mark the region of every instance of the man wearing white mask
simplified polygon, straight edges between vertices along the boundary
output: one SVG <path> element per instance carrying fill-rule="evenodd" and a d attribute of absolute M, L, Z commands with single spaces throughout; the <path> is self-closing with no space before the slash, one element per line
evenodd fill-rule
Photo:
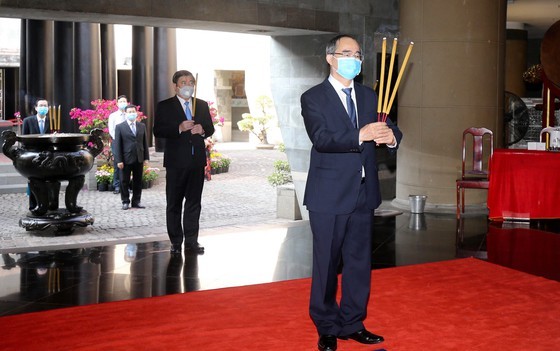
<path fill-rule="evenodd" d="M 130 205 L 134 208 L 145 208 L 141 203 L 142 183 L 143 166 L 149 166 L 149 152 L 148 139 L 145 125 L 137 120 L 137 111 L 135 105 L 128 105 L 125 110 L 126 114 L 126 121 L 115 126 L 115 138 L 113 142 L 114 150 L 114 156 L 117 167 L 121 173 L 121 186 L 120 190 L 123 210 L 128 210 Z M 131 173 L 133 178 L 132 193 L 132 201 L 130 200 L 129 187 Z"/>
<path fill-rule="evenodd" d="M 23 135 L 32 134 L 50 134 L 50 125 L 49 121 L 47 117 L 48 109 L 48 101 L 42 98 L 38 98 L 35 105 L 36 115 L 29 116 L 23 119 L 22 133 Z M 29 201 L 29 211 L 34 210 L 37 206 L 37 202 L 35 197 L 28 187 Z"/>
<path fill-rule="evenodd" d="M 204 249 L 198 242 L 199 221 L 201 210 L 201 198 L 204 181 L 204 171 L 206 163 L 206 153 L 204 139 L 215 133 L 207 101 L 193 97 L 194 89 L 196 83 L 192 72 L 181 70 L 174 74 L 172 80 L 176 95 L 158 103 L 155 115 L 153 130 L 155 138 L 165 138 L 164 159 L 163 165 L 166 169 L 166 218 L 168 234 L 172 245 L 171 250 L 172 255 L 180 255 L 183 241 L 185 241 L 185 254 L 204 254 Z"/>
<path fill-rule="evenodd" d="M 126 112 L 125 110 L 128 105 L 128 101 L 126 95 L 120 95 L 117 99 L 118 110 L 110 114 L 108 120 L 108 130 L 112 141 L 115 139 L 115 129 L 116 125 L 121 123 L 126 120 Z M 113 178 L 114 194 L 120 194 L 120 173 L 117 167 L 117 163 L 114 158 L 114 174 Z M 113 142 L 111 145 L 112 152 L 114 153 Z"/>

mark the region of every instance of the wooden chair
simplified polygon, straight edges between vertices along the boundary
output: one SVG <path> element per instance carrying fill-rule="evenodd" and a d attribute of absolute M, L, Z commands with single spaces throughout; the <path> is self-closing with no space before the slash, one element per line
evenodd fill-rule
<path fill-rule="evenodd" d="M 489 181 L 489 160 L 493 153 L 493 132 L 486 128 L 480 128 L 472 127 L 467 129 L 463 132 L 462 151 L 462 169 L 461 178 L 456 180 L 457 204 L 456 214 L 458 220 L 465 209 L 465 189 L 488 189 Z M 467 155 L 467 140 L 472 137 L 472 154 Z M 485 150 L 485 136 L 488 135 L 490 150 Z M 472 158 L 472 165 L 466 167 L 468 157 Z M 487 159 L 483 158 L 487 155 Z"/>

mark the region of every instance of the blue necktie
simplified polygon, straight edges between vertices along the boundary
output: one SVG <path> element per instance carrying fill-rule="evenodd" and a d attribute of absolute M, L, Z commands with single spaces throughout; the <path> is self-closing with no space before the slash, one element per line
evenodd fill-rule
<path fill-rule="evenodd" d="M 135 122 L 131 122 L 133 123 L 130 123 L 130 126 L 132 131 L 135 136 L 136 134 L 136 129 Z"/>
<path fill-rule="evenodd" d="M 351 94 L 352 88 L 345 88 L 341 90 L 346 94 L 346 98 L 347 110 L 349 117 L 354 127 L 356 128 L 356 123 L 357 119 L 356 114 L 354 103 L 352 99 Z"/>
<path fill-rule="evenodd" d="M 45 120 L 41 119 L 39 121 L 40 134 L 44 134 L 44 121 Z"/>
<path fill-rule="evenodd" d="M 185 104 L 185 110 L 186 118 L 187 120 L 191 120 L 193 119 L 192 114 L 189 107 L 190 102 L 188 101 L 186 101 Z"/>
<path fill-rule="evenodd" d="M 185 104 L 185 110 L 186 118 L 187 120 L 191 120 L 193 119 L 192 114 L 189 107 L 189 101 L 187 101 L 183 104 Z M 192 151 L 192 155 L 194 155 L 194 145 L 191 147 Z"/>

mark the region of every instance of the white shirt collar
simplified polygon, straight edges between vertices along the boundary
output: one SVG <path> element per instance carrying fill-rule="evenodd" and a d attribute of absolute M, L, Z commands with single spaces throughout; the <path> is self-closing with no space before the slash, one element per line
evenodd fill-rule
<path fill-rule="evenodd" d="M 192 97 L 187 100 L 184 99 L 178 95 L 175 96 L 179 99 L 179 100 L 182 106 L 184 106 L 187 101 L 190 103 L 191 103 L 192 99 Z"/>
<path fill-rule="evenodd" d="M 347 87 L 345 86 L 337 80 L 331 75 L 329 75 L 328 81 L 333 87 L 338 95 L 340 100 L 347 111 L 348 111 L 348 109 L 346 105 L 346 95 L 342 90 L 342 89 L 347 88 L 352 88 L 351 93 L 352 99 L 354 103 L 355 107 L 356 115 L 359 121 L 359 113 L 358 113 L 356 97 L 354 86 L 354 82 L 352 79 L 349 86 Z"/>

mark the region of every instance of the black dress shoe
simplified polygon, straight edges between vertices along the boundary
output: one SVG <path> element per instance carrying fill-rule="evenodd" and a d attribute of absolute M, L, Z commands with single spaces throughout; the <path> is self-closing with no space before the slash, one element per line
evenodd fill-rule
<path fill-rule="evenodd" d="M 351 339 L 363 344 L 375 344 L 380 343 L 384 341 L 383 337 L 372 333 L 366 330 L 367 329 L 362 329 L 362 330 L 346 336 L 339 336 L 339 338 L 344 340 Z"/>
<path fill-rule="evenodd" d="M 128 203 L 124 203 L 122 206 L 122 210 L 127 210 L 129 209 L 129 205 Z"/>
<path fill-rule="evenodd" d="M 174 244 L 171 246 L 170 253 L 173 255 L 181 255 L 181 244 Z"/>
<path fill-rule="evenodd" d="M 337 340 L 335 336 L 333 335 L 321 335 L 318 342 L 318 350 L 323 351 L 335 351 L 337 348 Z"/>
<path fill-rule="evenodd" d="M 197 243 L 193 244 L 185 245 L 185 253 L 190 254 L 204 254 L 205 249 Z"/>
<path fill-rule="evenodd" d="M 139 203 L 137 204 L 133 204 L 132 207 L 135 208 L 143 209 L 146 207 Z"/>

